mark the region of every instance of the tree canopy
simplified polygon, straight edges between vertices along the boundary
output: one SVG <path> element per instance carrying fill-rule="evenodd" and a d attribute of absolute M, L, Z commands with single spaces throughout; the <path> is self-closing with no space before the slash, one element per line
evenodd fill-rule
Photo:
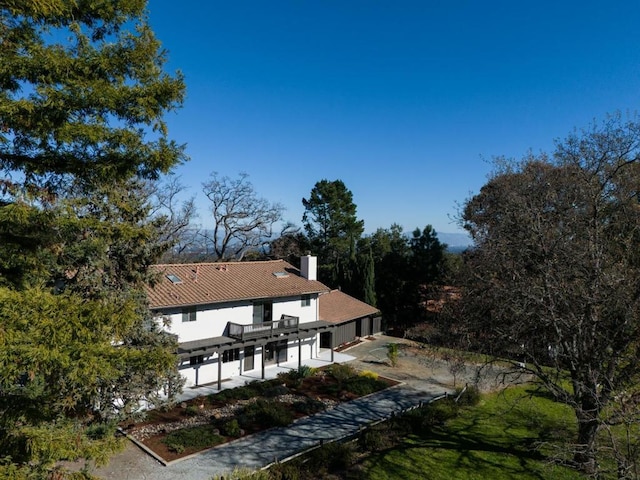
<path fill-rule="evenodd" d="M 145 20 L 146 1 L 132 0 L 117 2 L 73 2 L 54 0 L 45 2 L 3 2 L 0 24 L 2 47 L 0 51 L 0 169 L 22 172 L 25 185 L 54 187 L 68 174 L 81 180 L 102 182 L 138 174 L 150 177 L 166 172 L 183 157 L 182 148 L 168 138 L 162 115 L 180 104 L 183 98 L 183 83 L 180 76 L 172 77 L 162 72 L 165 53 Z M 5 188 L 12 183 L 5 178 Z"/>
<path fill-rule="evenodd" d="M 303 198 L 302 202 L 305 209 L 303 217 L 303 224 L 310 243 L 315 252 L 320 258 L 322 280 L 334 287 L 349 281 L 344 274 L 347 263 L 355 258 L 356 244 L 364 230 L 364 221 L 358 220 L 356 214 L 357 208 L 353 200 L 353 195 L 341 180 L 330 181 L 323 179 L 315 184 L 308 199 Z"/>
<path fill-rule="evenodd" d="M 279 203 L 272 203 L 265 199 L 258 196 L 251 182 L 248 181 L 248 175 L 243 173 L 236 179 L 232 179 L 226 176 L 219 176 L 215 171 L 208 182 L 203 183 L 203 191 L 211 203 L 211 211 L 214 222 L 213 234 L 208 239 L 213 245 L 217 259 L 227 259 L 232 258 L 241 260 L 248 251 L 255 250 L 268 243 L 273 234 L 273 226 L 281 219 L 284 208 Z"/>
<path fill-rule="evenodd" d="M 139 407 L 140 401 L 159 402 L 161 389 L 173 394 L 179 385 L 174 354 L 175 340 L 161 332 L 151 318 L 144 289 L 151 280 L 147 269 L 168 246 L 169 240 L 160 235 L 169 218 L 152 214 L 146 180 L 155 179 L 184 159 L 183 148 L 170 139 L 162 116 L 182 103 L 184 88 L 181 76 L 163 73 L 165 54 L 146 21 L 146 1 L 128 0 L 117 2 L 78 2 L 52 1 L 4 2 L 0 8 L 0 170 L 4 173 L 0 181 L 0 452 L 0 477 L 9 471 L 36 478 L 51 476 L 58 460 L 104 460 L 118 446 L 112 435 L 116 421 Z"/>
<path fill-rule="evenodd" d="M 640 208 L 640 124 L 615 116 L 582 132 L 574 133 L 558 144 L 553 156 L 531 155 L 516 163 L 501 161 L 491 179 L 464 207 L 463 220 L 475 243 L 474 249 L 467 255 L 464 268 L 462 314 L 469 334 L 481 349 L 522 361 L 526 371 L 533 374 L 555 399 L 571 406 L 575 411 L 578 429 L 574 460 L 581 469 L 593 473 L 597 470 L 597 431 L 610 420 L 611 404 L 629 396 L 640 378 Z M 627 459 L 619 457 L 619 467 L 624 470 Z"/>

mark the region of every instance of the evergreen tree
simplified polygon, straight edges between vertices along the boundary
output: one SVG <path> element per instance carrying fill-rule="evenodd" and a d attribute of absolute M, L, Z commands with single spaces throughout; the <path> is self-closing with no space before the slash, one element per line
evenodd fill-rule
<path fill-rule="evenodd" d="M 443 266 L 444 256 L 447 246 L 438 240 L 436 231 L 431 225 L 427 225 L 421 232 L 417 227 L 414 231 L 410 240 L 412 280 L 416 286 L 431 284 L 441 279 L 443 271 Z"/>
<path fill-rule="evenodd" d="M 149 219 L 149 206 L 143 193 L 144 179 L 154 179 L 184 159 L 182 147 L 170 140 L 162 116 L 182 102 L 184 86 L 181 77 L 163 74 L 164 53 L 146 22 L 146 1 L 78 2 L 54 1 L 6 2 L 0 6 L 0 168 L 4 174 L 0 181 L 0 447 L 0 476 L 17 471 L 23 476 L 50 477 L 57 461 L 81 459 L 105 461 L 118 445 L 114 438 L 115 421 L 132 412 L 141 400 L 158 401 L 158 391 L 164 387 L 172 392 L 178 384 L 173 340 L 160 332 L 149 316 L 144 288 L 150 280 L 147 269 L 167 246 L 160 238 L 161 218 Z"/>
<path fill-rule="evenodd" d="M 319 258 L 319 269 L 320 279 L 332 287 L 349 285 L 352 277 L 353 264 L 351 260 L 355 259 L 356 245 L 364 230 L 364 222 L 357 219 L 356 212 L 357 208 L 353 201 L 352 193 L 341 180 L 329 181 L 325 179 L 316 183 L 308 199 L 302 199 L 305 210 L 302 221 L 312 247 Z"/>
<path fill-rule="evenodd" d="M 375 271 L 372 251 L 370 249 L 364 257 L 363 274 L 362 272 L 363 284 L 363 301 L 372 306 L 376 306 L 377 302 L 375 288 Z"/>
<path fill-rule="evenodd" d="M 408 283 L 410 250 L 407 238 L 404 234 L 401 225 L 394 224 L 388 229 L 378 229 L 370 238 L 370 242 L 375 274 L 375 287 L 377 303 L 388 325 L 393 326 L 404 322 L 407 318 L 406 311 L 408 307 L 406 299 L 406 291 Z"/>

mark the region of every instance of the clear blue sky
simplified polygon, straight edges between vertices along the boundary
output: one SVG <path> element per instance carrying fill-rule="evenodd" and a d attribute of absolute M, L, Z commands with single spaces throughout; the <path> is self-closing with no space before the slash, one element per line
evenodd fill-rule
<path fill-rule="evenodd" d="M 521 157 L 528 152 L 551 151 L 554 140 L 616 111 L 636 112 L 640 95 L 640 1 L 522 1 L 280 0 L 194 1 L 149 0 L 150 22 L 168 52 L 169 70 L 184 72 L 188 92 L 182 109 L 168 117 L 172 138 L 186 145 L 190 161 L 176 170 L 200 204 L 200 224 L 210 222 L 200 184 L 213 170 L 232 177 L 246 171 L 259 195 L 286 207 L 285 218 L 301 226 L 302 203 L 318 180 L 342 180 L 351 191 L 367 233 L 398 223 L 408 231 L 431 223 L 439 233 L 460 231 L 450 218 L 456 214 L 456 206 L 482 187 L 494 156 Z"/>

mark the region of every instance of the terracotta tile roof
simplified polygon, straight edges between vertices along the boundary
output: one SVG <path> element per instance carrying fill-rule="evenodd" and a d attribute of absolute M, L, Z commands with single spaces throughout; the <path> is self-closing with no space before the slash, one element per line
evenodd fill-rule
<path fill-rule="evenodd" d="M 320 282 L 307 280 L 301 276 L 299 270 L 283 260 L 268 261 L 153 265 L 151 270 L 160 274 L 158 283 L 153 287 L 148 287 L 147 292 L 151 308 L 163 308 L 216 303 L 253 299 L 279 298 L 314 293 L 328 292 L 329 288 Z M 175 275 L 181 283 L 173 283 L 166 275 Z"/>
<path fill-rule="evenodd" d="M 319 296 L 319 319 L 333 323 L 340 323 L 359 318 L 379 314 L 379 310 L 338 290 L 334 290 Z"/>

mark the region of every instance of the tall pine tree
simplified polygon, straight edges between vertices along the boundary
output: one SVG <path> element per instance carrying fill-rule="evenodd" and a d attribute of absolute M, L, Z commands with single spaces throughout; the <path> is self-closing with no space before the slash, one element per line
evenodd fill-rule
<path fill-rule="evenodd" d="M 319 269 L 320 279 L 334 288 L 348 286 L 352 282 L 356 245 L 364 230 L 364 221 L 357 219 L 356 212 L 357 208 L 353 201 L 352 193 L 341 180 L 329 181 L 325 179 L 316 183 L 310 194 L 309 198 L 302 200 L 305 211 L 303 218 L 303 224 L 312 248 L 319 257 Z"/>
<path fill-rule="evenodd" d="M 146 303 L 143 285 L 150 281 L 147 269 L 164 249 L 158 230 L 162 222 L 148 219 L 149 207 L 140 193 L 144 179 L 154 179 L 184 159 L 183 148 L 169 139 L 163 115 L 181 104 L 184 92 L 183 78 L 163 73 L 164 54 L 146 21 L 146 1 L 93 2 L 57 0 L 5 2 L 0 6 L 0 193 L 0 453 L 0 476 L 12 472 L 39 477 L 51 476 L 59 459 L 105 461 L 118 445 L 111 434 L 115 421 L 132 412 L 142 400 L 156 402 L 160 388 L 171 390 L 176 386 L 175 344 L 152 324 Z"/>

